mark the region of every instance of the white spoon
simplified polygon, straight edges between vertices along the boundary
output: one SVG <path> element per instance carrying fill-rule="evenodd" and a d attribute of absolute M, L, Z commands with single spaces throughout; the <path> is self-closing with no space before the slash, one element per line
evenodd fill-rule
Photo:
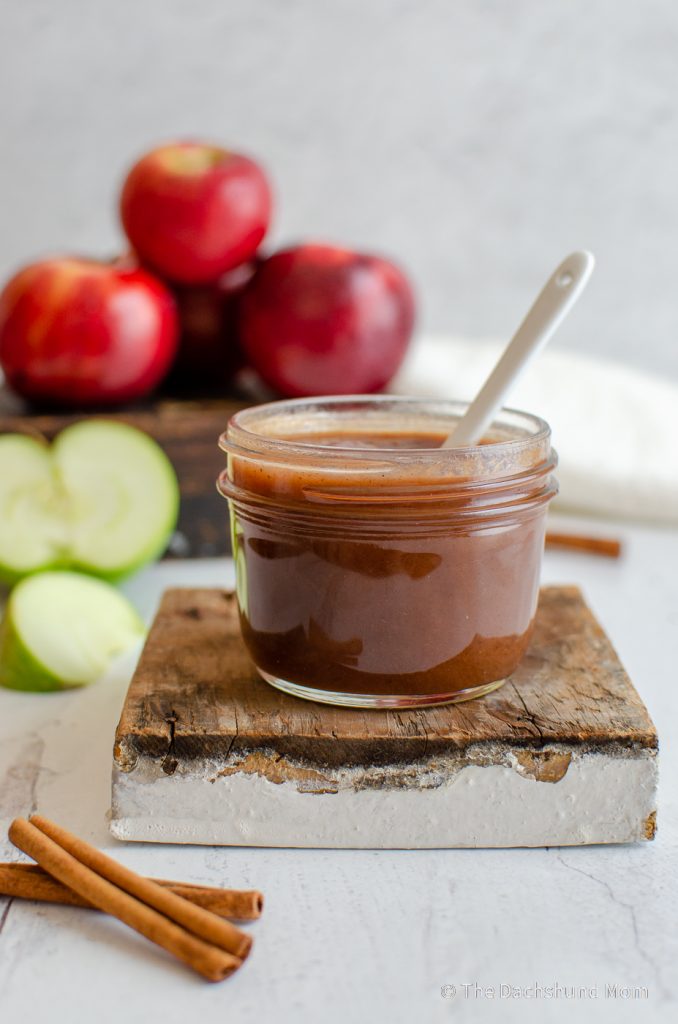
<path fill-rule="evenodd" d="M 580 296 L 594 268 L 595 260 L 591 253 L 583 251 L 571 254 L 556 269 L 548 280 L 481 389 L 453 431 L 443 443 L 442 448 L 457 448 L 478 443 L 502 406 L 507 393 L 527 363 L 547 342 Z"/>

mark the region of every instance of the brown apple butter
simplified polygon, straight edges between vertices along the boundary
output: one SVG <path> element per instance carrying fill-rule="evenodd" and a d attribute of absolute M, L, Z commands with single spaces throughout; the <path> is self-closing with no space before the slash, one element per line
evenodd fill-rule
<path fill-rule="evenodd" d="M 242 634 L 257 668 L 268 681 L 302 696 L 367 706 L 412 705 L 466 698 L 492 689 L 515 670 L 528 645 L 536 607 L 543 542 L 546 504 L 555 491 L 551 473 L 554 463 L 548 439 L 537 444 L 527 426 L 494 430 L 480 446 L 457 452 L 440 448 L 454 420 L 423 415 L 398 415 L 401 399 L 361 399 L 383 415 L 341 415 L 341 400 L 326 400 L 336 415 L 305 417 L 303 431 L 281 419 L 275 437 L 264 432 L 263 443 L 249 450 L 235 422 L 221 443 L 229 452 L 229 467 L 220 479 L 220 488 L 230 501 Z M 549 433 L 542 421 L 536 421 L 536 434 Z"/>

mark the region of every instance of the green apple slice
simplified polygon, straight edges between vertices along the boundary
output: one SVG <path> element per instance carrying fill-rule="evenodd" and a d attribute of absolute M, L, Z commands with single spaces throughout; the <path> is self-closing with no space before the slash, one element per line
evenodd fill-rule
<path fill-rule="evenodd" d="M 49 447 L 29 436 L 17 434 L 0 435 L 0 580 L 10 584 L 22 577 L 39 569 L 57 566 L 67 561 L 67 529 L 63 496 L 56 485 L 52 455 Z"/>
<path fill-rule="evenodd" d="M 126 598 L 111 585 L 88 576 L 68 571 L 52 571 L 30 576 L 18 584 L 11 593 L 0 629 L 0 684 L 9 688 L 27 691 L 51 691 L 87 685 L 102 675 L 114 657 L 131 647 L 144 635 L 145 628 L 137 612 Z"/>
<path fill-rule="evenodd" d="M 147 435 L 131 426 L 107 420 L 83 420 L 63 430 L 51 449 L 32 438 L 17 434 L 0 436 L 0 580 L 12 584 L 26 575 L 43 569 L 72 567 L 114 581 L 126 576 L 162 553 L 177 522 L 179 495 L 175 472 L 161 448 Z"/>
<path fill-rule="evenodd" d="M 69 532 L 69 554 L 74 567 L 110 580 L 119 580 L 157 557 L 163 552 L 176 525 L 179 503 L 179 490 L 173 467 L 159 446 L 146 434 L 126 424 L 103 420 L 85 420 L 68 427 L 60 433 L 52 448 L 56 473 L 61 487 L 68 497 L 70 513 Z"/>

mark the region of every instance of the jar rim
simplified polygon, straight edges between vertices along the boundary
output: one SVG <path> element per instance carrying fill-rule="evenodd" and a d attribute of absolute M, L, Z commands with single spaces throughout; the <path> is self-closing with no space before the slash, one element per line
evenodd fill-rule
<path fill-rule="evenodd" d="M 362 448 L 303 441 L 303 433 L 293 439 L 253 429 L 251 424 L 287 415 L 293 420 L 305 411 L 318 413 L 321 408 L 326 413 L 364 409 L 408 411 L 424 416 L 431 412 L 439 420 L 458 420 L 471 403 L 459 400 L 384 394 L 368 395 L 356 394 L 278 400 L 248 407 L 233 414 L 219 440 L 219 446 L 223 451 L 256 454 L 275 459 L 279 458 L 325 456 L 355 462 L 384 460 L 398 462 L 414 458 L 419 462 L 440 461 L 441 457 L 467 457 L 475 455 L 515 456 L 528 447 L 539 448 L 550 440 L 551 430 L 549 424 L 539 416 L 509 407 L 503 407 L 489 428 L 513 428 L 522 432 L 517 436 L 449 449 L 433 448 L 377 447 Z"/>
<path fill-rule="evenodd" d="M 467 515 L 489 521 L 514 509 L 517 503 L 526 510 L 552 498 L 558 488 L 551 474 L 558 458 L 550 443 L 549 424 L 534 415 L 504 408 L 489 430 L 514 432 L 519 436 L 461 448 L 344 447 L 299 441 L 289 423 L 304 426 L 309 436 L 340 431 L 370 433 L 376 422 L 383 433 L 399 432 L 446 433 L 467 408 L 469 403 L 385 395 L 352 396 L 289 400 L 251 407 L 234 415 L 219 442 L 229 461 L 218 481 L 219 493 L 238 504 L 299 506 L 300 514 L 328 515 L 330 507 L 338 514 L 358 515 L 358 508 L 378 507 L 412 519 L 412 505 L 415 501 L 422 523 L 438 516 L 440 503 L 458 506 L 457 518 Z M 278 495 L 269 493 L 279 471 L 285 484 Z M 250 421 L 258 425 L 268 421 L 270 432 L 248 430 Z M 352 417 L 354 426 L 348 428 L 341 411 Z"/>

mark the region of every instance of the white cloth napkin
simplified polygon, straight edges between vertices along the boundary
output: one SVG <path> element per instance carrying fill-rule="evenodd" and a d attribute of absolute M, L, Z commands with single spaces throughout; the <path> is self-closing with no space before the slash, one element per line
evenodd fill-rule
<path fill-rule="evenodd" d="M 660 377 L 616 363 L 554 348 L 542 352 L 517 383 L 507 404 L 542 416 L 552 426 L 553 442 L 560 459 L 557 475 L 561 487 L 557 508 L 604 516 L 678 524 L 678 386 Z M 394 393 L 472 399 L 504 348 L 503 343 L 427 335 L 417 340 L 390 389 Z"/>

